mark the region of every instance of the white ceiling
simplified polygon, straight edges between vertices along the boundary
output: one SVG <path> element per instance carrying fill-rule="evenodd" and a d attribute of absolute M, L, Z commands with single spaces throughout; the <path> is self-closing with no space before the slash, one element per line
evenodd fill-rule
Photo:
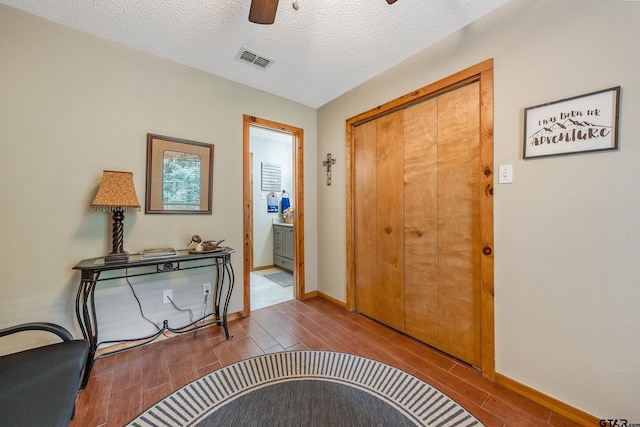
<path fill-rule="evenodd" d="M 0 0 L 1 3 L 86 32 L 315 108 L 319 107 L 504 4 L 510 0 L 399 0 L 390 6 L 385 0 L 298 0 L 299 10 L 294 10 L 291 0 L 280 0 L 274 25 L 251 24 L 248 20 L 250 0 Z M 265 70 L 235 59 L 241 47 L 272 60 L 272 65 Z"/>

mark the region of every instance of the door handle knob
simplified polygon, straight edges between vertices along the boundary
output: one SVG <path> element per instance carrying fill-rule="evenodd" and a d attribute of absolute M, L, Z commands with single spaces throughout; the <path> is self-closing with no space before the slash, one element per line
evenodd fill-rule
<path fill-rule="evenodd" d="M 386 226 L 388 227 L 385 227 L 385 230 L 386 234 L 391 234 L 392 232 L 392 228 L 390 226 Z"/>
<path fill-rule="evenodd" d="M 423 232 L 418 230 L 416 233 L 416 234 L 418 237 L 422 237 L 423 236 Z"/>

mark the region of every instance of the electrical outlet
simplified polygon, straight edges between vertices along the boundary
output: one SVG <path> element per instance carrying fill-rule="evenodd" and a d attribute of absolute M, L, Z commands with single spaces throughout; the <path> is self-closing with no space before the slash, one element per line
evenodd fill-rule
<path fill-rule="evenodd" d="M 172 300 L 173 298 L 172 289 L 168 289 L 163 291 L 163 304 L 166 304 L 171 302 L 170 299 Z"/>
<path fill-rule="evenodd" d="M 209 283 L 203 283 L 202 287 L 203 289 L 203 294 L 204 296 L 211 295 L 211 283 L 207 282 Z"/>

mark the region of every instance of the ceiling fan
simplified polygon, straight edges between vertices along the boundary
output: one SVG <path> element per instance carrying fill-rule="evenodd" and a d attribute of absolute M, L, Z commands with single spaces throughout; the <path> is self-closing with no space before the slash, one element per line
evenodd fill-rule
<path fill-rule="evenodd" d="M 249 15 L 249 21 L 253 23 L 262 24 L 273 24 L 274 22 L 279 0 L 251 0 L 251 5 Z M 388 4 L 392 4 L 396 2 L 396 0 L 386 0 Z M 296 3 L 294 1 L 294 7 L 297 11 Z"/>

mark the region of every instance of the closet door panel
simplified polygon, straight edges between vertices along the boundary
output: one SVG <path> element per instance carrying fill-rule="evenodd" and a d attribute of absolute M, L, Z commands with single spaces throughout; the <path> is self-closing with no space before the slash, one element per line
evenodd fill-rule
<path fill-rule="evenodd" d="M 377 229 L 376 214 L 376 154 L 377 150 L 376 131 L 376 122 L 368 122 L 355 128 L 354 191 L 354 251 L 355 293 L 356 311 L 376 319 L 376 300 L 379 296 L 379 290 L 377 286 L 377 258 L 376 254 L 377 242 L 376 235 Z"/>
<path fill-rule="evenodd" d="M 410 107 L 404 110 L 404 219 L 405 259 L 405 330 L 407 334 L 436 347 L 438 346 L 438 293 L 438 233 L 437 212 L 438 208 L 437 193 L 438 148 L 437 143 L 437 99 L 431 99 Z"/>
<path fill-rule="evenodd" d="M 438 100 L 438 209 L 439 243 L 438 241 L 440 290 L 439 319 L 439 347 L 445 352 L 477 366 L 481 365 L 480 270 L 480 212 L 479 115 L 479 83 L 474 83 L 441 95 Z"/>
<path fill-rule="evenodd" d="M 377 216 L 376 242 L 378 294 L 375 299 L 379 304 L 376 311 L 376 319 L 400 331 L 404 331 L 404 252 L 403 219 L 403 111 L 398 111 L 382 117 L 376 120 L 377 132 L 377 143 L 376 168 L 377 172 L 376 193 L 376 209 L 367 213 Z"/>

